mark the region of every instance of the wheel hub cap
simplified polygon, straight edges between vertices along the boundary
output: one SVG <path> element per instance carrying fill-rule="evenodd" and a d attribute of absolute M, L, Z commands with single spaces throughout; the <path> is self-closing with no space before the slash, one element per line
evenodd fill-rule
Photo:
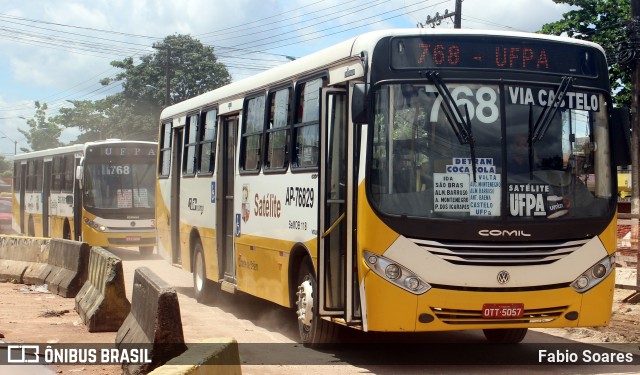
<path fill-rule="evenodd" d="M 312 321 L 313 315 L 313 304 L 312 287 L 310 281 L 306 279 L 298 288 L 297 297 L 298 295 L 297 305 L 298 309 L 297 310 L 298 320 L 305 325 L 310 326 Z"/>

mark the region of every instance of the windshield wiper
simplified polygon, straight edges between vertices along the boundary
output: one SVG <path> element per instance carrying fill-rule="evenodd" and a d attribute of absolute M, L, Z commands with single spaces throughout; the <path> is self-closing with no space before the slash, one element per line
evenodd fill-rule
<path fill-rule="evenodd" d="M 572 77 L 564 76 L 555 93 L 553 100 L 549 100 L 537 120 L 533 130 L 532 139 L 532 144 L 542 140 L 550 124 L 555 116 L 565 95 L 572 83 L 573 79 Z"/>
<path fill-rule="evenodd" d="M 528 129 L 527 145 L 528 145 L 529 172 L 529 176 L 530 180 L 533 180 L 534 153 L 532 136 L 534 131 L 533 118 L 533 104 L 530 103 L 529 106 Z"/>
<path fill-rule="evenodd" d="M 476 182 L 476 169 L 475 146 L 475 141 L 473 137 L 468 107 L 465 105 L 466 115 L 466 119 L 461 113 L 454 100 L 450 91 L 437 72 L 429 71 L 426 75 L 434 84 L 438 92 L 442 98 L 443 105 L 445 115 L 460 144 L 469 144 L 472 167 L 473 181 Z"/>

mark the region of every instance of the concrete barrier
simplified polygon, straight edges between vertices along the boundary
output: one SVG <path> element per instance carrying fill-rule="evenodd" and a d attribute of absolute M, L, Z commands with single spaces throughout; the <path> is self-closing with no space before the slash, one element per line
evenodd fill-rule
<path fill-rule="evenodd" d="M 200 344 L 190 345 L 190 347 L 185 353 L 171 360 L 149 373 L 149 375 L 237 375 L 242 374 L 237 341 L 233 338 L 227 337 L 222 338 L 214 338 L 205 340 Z"/>
<path fill-rule="evenodd" d="M 40 284 L 39 278 L 46 265 L 49 254 L 49 239 L 17 236 L 0 236 L 0 281 L 8 281 L 15 280 L 15 282 L 23 284 Z"/>
<path fill-rule="evenodd" d="M 123 271 L 121 259 L 104 249 L 96 246 L 90 249 L 87 280 L 75 298 L 75 308 L 90 332 L 114 332 L 118 330 L 130 312 L 131 305 L 126 297 Z"/>
<path fill-rule="evenodd" d="M 187 350 L 184 340 L 177 292 L 145 266 L 135 269 L 132 297 L 131 311 L 118 331 L 116 338 L 116 346 L 120 347 L 130 344 L 150 344 L 151 350 L 151 363 L 143 364 L 123 364 L 124 374 L 145 374 Z"/>
<path fill-rule="evenodd" d="M 50 239 L 49 252 L 46 266 L 42 271 L 38 279 L 40 284 L 48 284 L 48 290 L 65 298 L 71 298 L 75 297 L 82 287 L 86 280 L 87 276 L 87 265 L 89 256 L 90 246 L 85 243 L 75 241 L 58 239 Z"/>

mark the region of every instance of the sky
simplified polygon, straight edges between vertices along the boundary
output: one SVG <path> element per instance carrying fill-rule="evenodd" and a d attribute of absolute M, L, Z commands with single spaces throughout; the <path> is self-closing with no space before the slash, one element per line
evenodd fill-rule
<path fill-rule="evenodd" d="M 426 24 L 427 17 L 455 10 L 455 0 L 147 0 L 30 0 L 0 2 L 0 155 L 12 156 L 15 148 L 28 147 L 26 140 L 17 128 L 28 129 L 26 121 L 35 115 L 35 101 L 49 105 L 48 116 L 55 116 L 62 107 L 73 107 L 70 100 L 97 100 L 121 90 L 120 83 L 102 87 L 100 79 L 114 76 L 122 71 L 111 66 L 110 62 L 132 57 L 137 62 L 141 56 L 153 53 L 152 44 L 174 34 L 187 34 L 213 47 L 218 59 L 227 66 L 234 80 L 242 79 L 365 32 L 390 28 L 416 28 L 418 24 Z M 462 4 L 462 28 L 536 32 L 546 23 L 559 20 L 571 7 L 548 0 L 464 0 Z M 64 131 L 60 140 L 66 143 L 75 139 L 78 130 L 71 128 Z M 452 19 L 439 24 L 437 28 L 453 28 Z"/>

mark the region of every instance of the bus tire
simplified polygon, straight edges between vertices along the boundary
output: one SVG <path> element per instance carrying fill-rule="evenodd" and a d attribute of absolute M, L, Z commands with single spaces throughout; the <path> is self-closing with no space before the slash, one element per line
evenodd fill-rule
<path fill-rule="evenodd" d="M 35 237 L 35 227 L 33 219 L 34 218 L 30 216 L 29 218 L 28 227 L 28 236 L 31 237 Z"/>
<path fill-rule="evenodd" d="M 528 330 L 527 328 L 513 328 L 511 329 L 484 329 L 483 332 L 486 338 L 489 342 L 496 343 L 507 343 L 514 344 L 518 343 L 522 341 L 526 335 Z"/>
<path fill-rule="evenodd" d="M 63 226 L 63 239 L 67 240 L 71 240 L 71 232 L 70 225 L 68 220 L 65 220 Z"/>
<path fill-rule="evenodd" d="M 296 312 L 298 319 L 298 325 L 301 342 L 306 346 L 315 346 L 319 344 L 337 343 L 338 335 L 338 326 L 317 316 L 318 302 L 316 297 L 317 293 L 317 284 L 316 277 L 311 267 L 308 258 L 302 262 L 298 276 L 298 287 L 296 305 Z"/>
<path fill-rule="evenodd" d="M 152 255 L 154 250 L 154 246 L 140 246 L 139 249 L 140 254 L 145 257 L 150 256 Z"/>
<path fill-rule="evenodd" d="M 195 299 L 200 303 L 205 303 L 213 292 L 212 283 L 207 279 L 206 272 L 206 267 L 203 248 L 200 240 L 195 242 L 193 256 L 193 282 Z"/>

